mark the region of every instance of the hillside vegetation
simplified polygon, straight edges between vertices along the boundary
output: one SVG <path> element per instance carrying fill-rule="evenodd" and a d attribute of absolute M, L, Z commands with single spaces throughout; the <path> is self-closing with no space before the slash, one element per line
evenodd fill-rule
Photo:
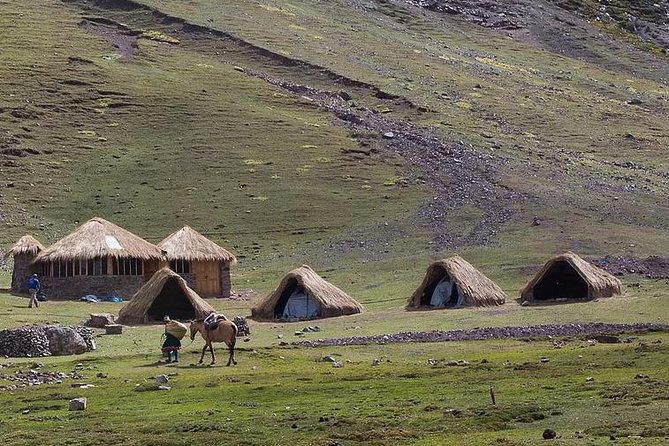
<path fill-rule="evenodd" d="M 372 260 L 383 271 L 406 269 L 456 250 L 500 267 L 500 256 L 519 268 L 538 264 L 549 253 L 570 249 L 586 254 L 663 255 L 669 245 L 667 143 L 668 58 L 662 52 L 646 49 L 591 23 L 586 2 L 516 2 L 510 6 L 460 2 L 448 3 L 403 1 L 267 2 L 233 0 L 222 5 L 208 0 L 181 1 L 75 0 L 31 5 L 4 2 L 1 15 L 3 51 L 9 61 L 0 68 L 0 82 L 5 95 L 0 109 L 2 189 L 0 207 L 4 229 L 0 241 L 5 247 L 27 231 L 50 243 L 89 217 L 99 214 L 155 242 L 182 224 L 190 224 L 240 256 L 240 279 L 261 287 L 268 268 L 273 276 L 301 262 L 340 271 L 363 268 Z M 542 226 L 530 226 L 534 215 L 542 219 Z"/>

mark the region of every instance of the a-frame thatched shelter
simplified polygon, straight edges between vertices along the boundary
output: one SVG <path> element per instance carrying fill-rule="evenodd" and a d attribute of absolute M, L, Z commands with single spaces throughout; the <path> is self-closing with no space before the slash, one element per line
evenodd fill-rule
<path fill-rule="evenodd" d="M 101 218 L 95 217 L 81 225 L 73 232 L 39 253 L 35 261 L 37 267 L 41 272 L 43 285 L 50 297 L 80 297 L 87 294 L 94 294 L 104 296 L 112 294 L 127 298 L 136 292 L 141 286 L 158 268 L 163 257 L 161 251 L 154 245 L 120 227 Z"/>
<path fill-rule="evenodd" d="M 184 279 L 166 267 L 156 272 L 139 290 L 127 304 L 120 310 L 118 322 L 122 324 L 141 324 L 162 321 L 165 315 L 177 320 L 202 319 L 215 310 L 193 290 L 189 288 Z"/>
<path fill-rule="evenodd" d="M 572 252 L 567 252 L 549 260 L 530 282 L 520 292 L 522 299 L 530 301 L 534 300 L 569 299 L 594 299 L 604 297 L 609 297 L 622 293 L 622 285 L 619 279 L 584 260 Z"/>
<path fill-rule="evenodd" d="M 237 263 L 234 255 L 190 227 L 186 226 L 181 229 L 169 235 L 157 245 L 163 252 L 172 270 L 180 274 L 202 297 L 230 297 L 231 283 L 230 267 Z"/>
<path fill-rule="evenodd" d="M 423 281 L 408 300 L 406 309 L 427 308 L 452 308 L 466 306 L 497 306 L 505 303 L 506 295 L 500 287 L 462 258 L 458 256 L 453 256 L 433 263 L 428 267 Z"/>
<path fill-rule="evenodd" d="M 33 263 L 37 255 L 46 248 L 36 239 L 30 235 L 23 235 L 5 254 L 5 258 L 12 257 L 14 262 L 13 267 L 11 287 L 11 291 L 15 293 L 28 293 L 27 284 L 28 278 L 35 273 L 41 273 Z"/>
<path fill-rule="evenodd" d="M 252 309 L 252 317 L 258 320 L 274 320 L 278 319 L 291 320 L 305 320 L 339 316 L 359 313 L 364 309 L 359 303 L 340 289 L 326 281 L 306 264 L 289 272 L 282 280 L 277 288 Z"/>

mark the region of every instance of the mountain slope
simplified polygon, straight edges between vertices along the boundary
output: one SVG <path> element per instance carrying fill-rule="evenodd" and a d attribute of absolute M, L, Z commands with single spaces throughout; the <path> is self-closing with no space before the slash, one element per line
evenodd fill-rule
<path fill-rule="evenodd" d="M 242 256 L 241 268 L 252 281 L 256 265 L 277 269 L 307 261 L 343 272 L 363 261 L 379 261 L 382 269 L 413 268 L 414 260 L 462 249 L 498 265 L 535 263 L 549 252 L 572 249 L 591 254 L 663 254 L 669 245 L 668 210 L 668 60 L 657 49 L 634 45 L 587 22 L 587 10 L 572 12 L 550 2 L 515 2 L 505 9 L 483 2 L 336 1 L 330 2 L 179 1 L 79 0 L 32 6 L 7 4 L 0 13 L 4 46 L 12 62 L 0 70 L 4 98 L 0 115 L 3 187 L 0 208 L 6 228 L 0 241 L 4 246 L 24 232 L 38 232 L 47 243 L 73 227 L 75 221 L 100 214 L 154 241 L 181 225 L 189 223 Z M 535 215 L 544 223 L 531 226 Z"/>

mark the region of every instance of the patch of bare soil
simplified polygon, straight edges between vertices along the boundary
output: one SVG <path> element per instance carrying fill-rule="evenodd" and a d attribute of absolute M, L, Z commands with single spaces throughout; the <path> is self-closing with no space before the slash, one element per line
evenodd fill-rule
<path fill-rule="evenodd" d="M 94 18 L 86 18 L 80 24 L 80 26 L 92 33 L 104 39 L 113 46 L 115 50 L 120 56 L 122 60 L 130 60 L 137 48 L 137 41 L 141 33 L 129 29 L 111 21 Z"/>
<path fill-rule="evenodd" d="M 669 278 L 669 257 L 651 256 L 645 259 L 633 257 L 616 256 L 608 256 L 594 260 L 590 262 L 612 274 L 620 276 L 624 275 L 635 274 L 643 275 L 650 278 Z"/>

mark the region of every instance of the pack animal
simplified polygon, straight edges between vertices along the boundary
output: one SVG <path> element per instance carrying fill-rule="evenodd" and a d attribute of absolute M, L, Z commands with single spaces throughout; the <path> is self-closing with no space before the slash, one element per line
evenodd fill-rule
<path fill-rule="evenodd" d="M 200 365 L 203 361 L 206 350 L 209 349 L 211 354 L 212 360 L 211 365 L 215 364 L 215 358 L 212 343 L 217 342 L 224 342 L 227 346 L 229 350 L 229 358 L 227 364 L 229 367 L 231 363 L 237 366 L 237 362 L 234 358 L 234 354 L 237 332 L 237 327 L 233 322 L 227 319 L 218 320 L 216 327 L 210 330 L 206 327 L 204 320 L 193 320 L 190 324 L 190 337 L 192 342 L 199 331 L 205 343 L 199 362 Z"/>

